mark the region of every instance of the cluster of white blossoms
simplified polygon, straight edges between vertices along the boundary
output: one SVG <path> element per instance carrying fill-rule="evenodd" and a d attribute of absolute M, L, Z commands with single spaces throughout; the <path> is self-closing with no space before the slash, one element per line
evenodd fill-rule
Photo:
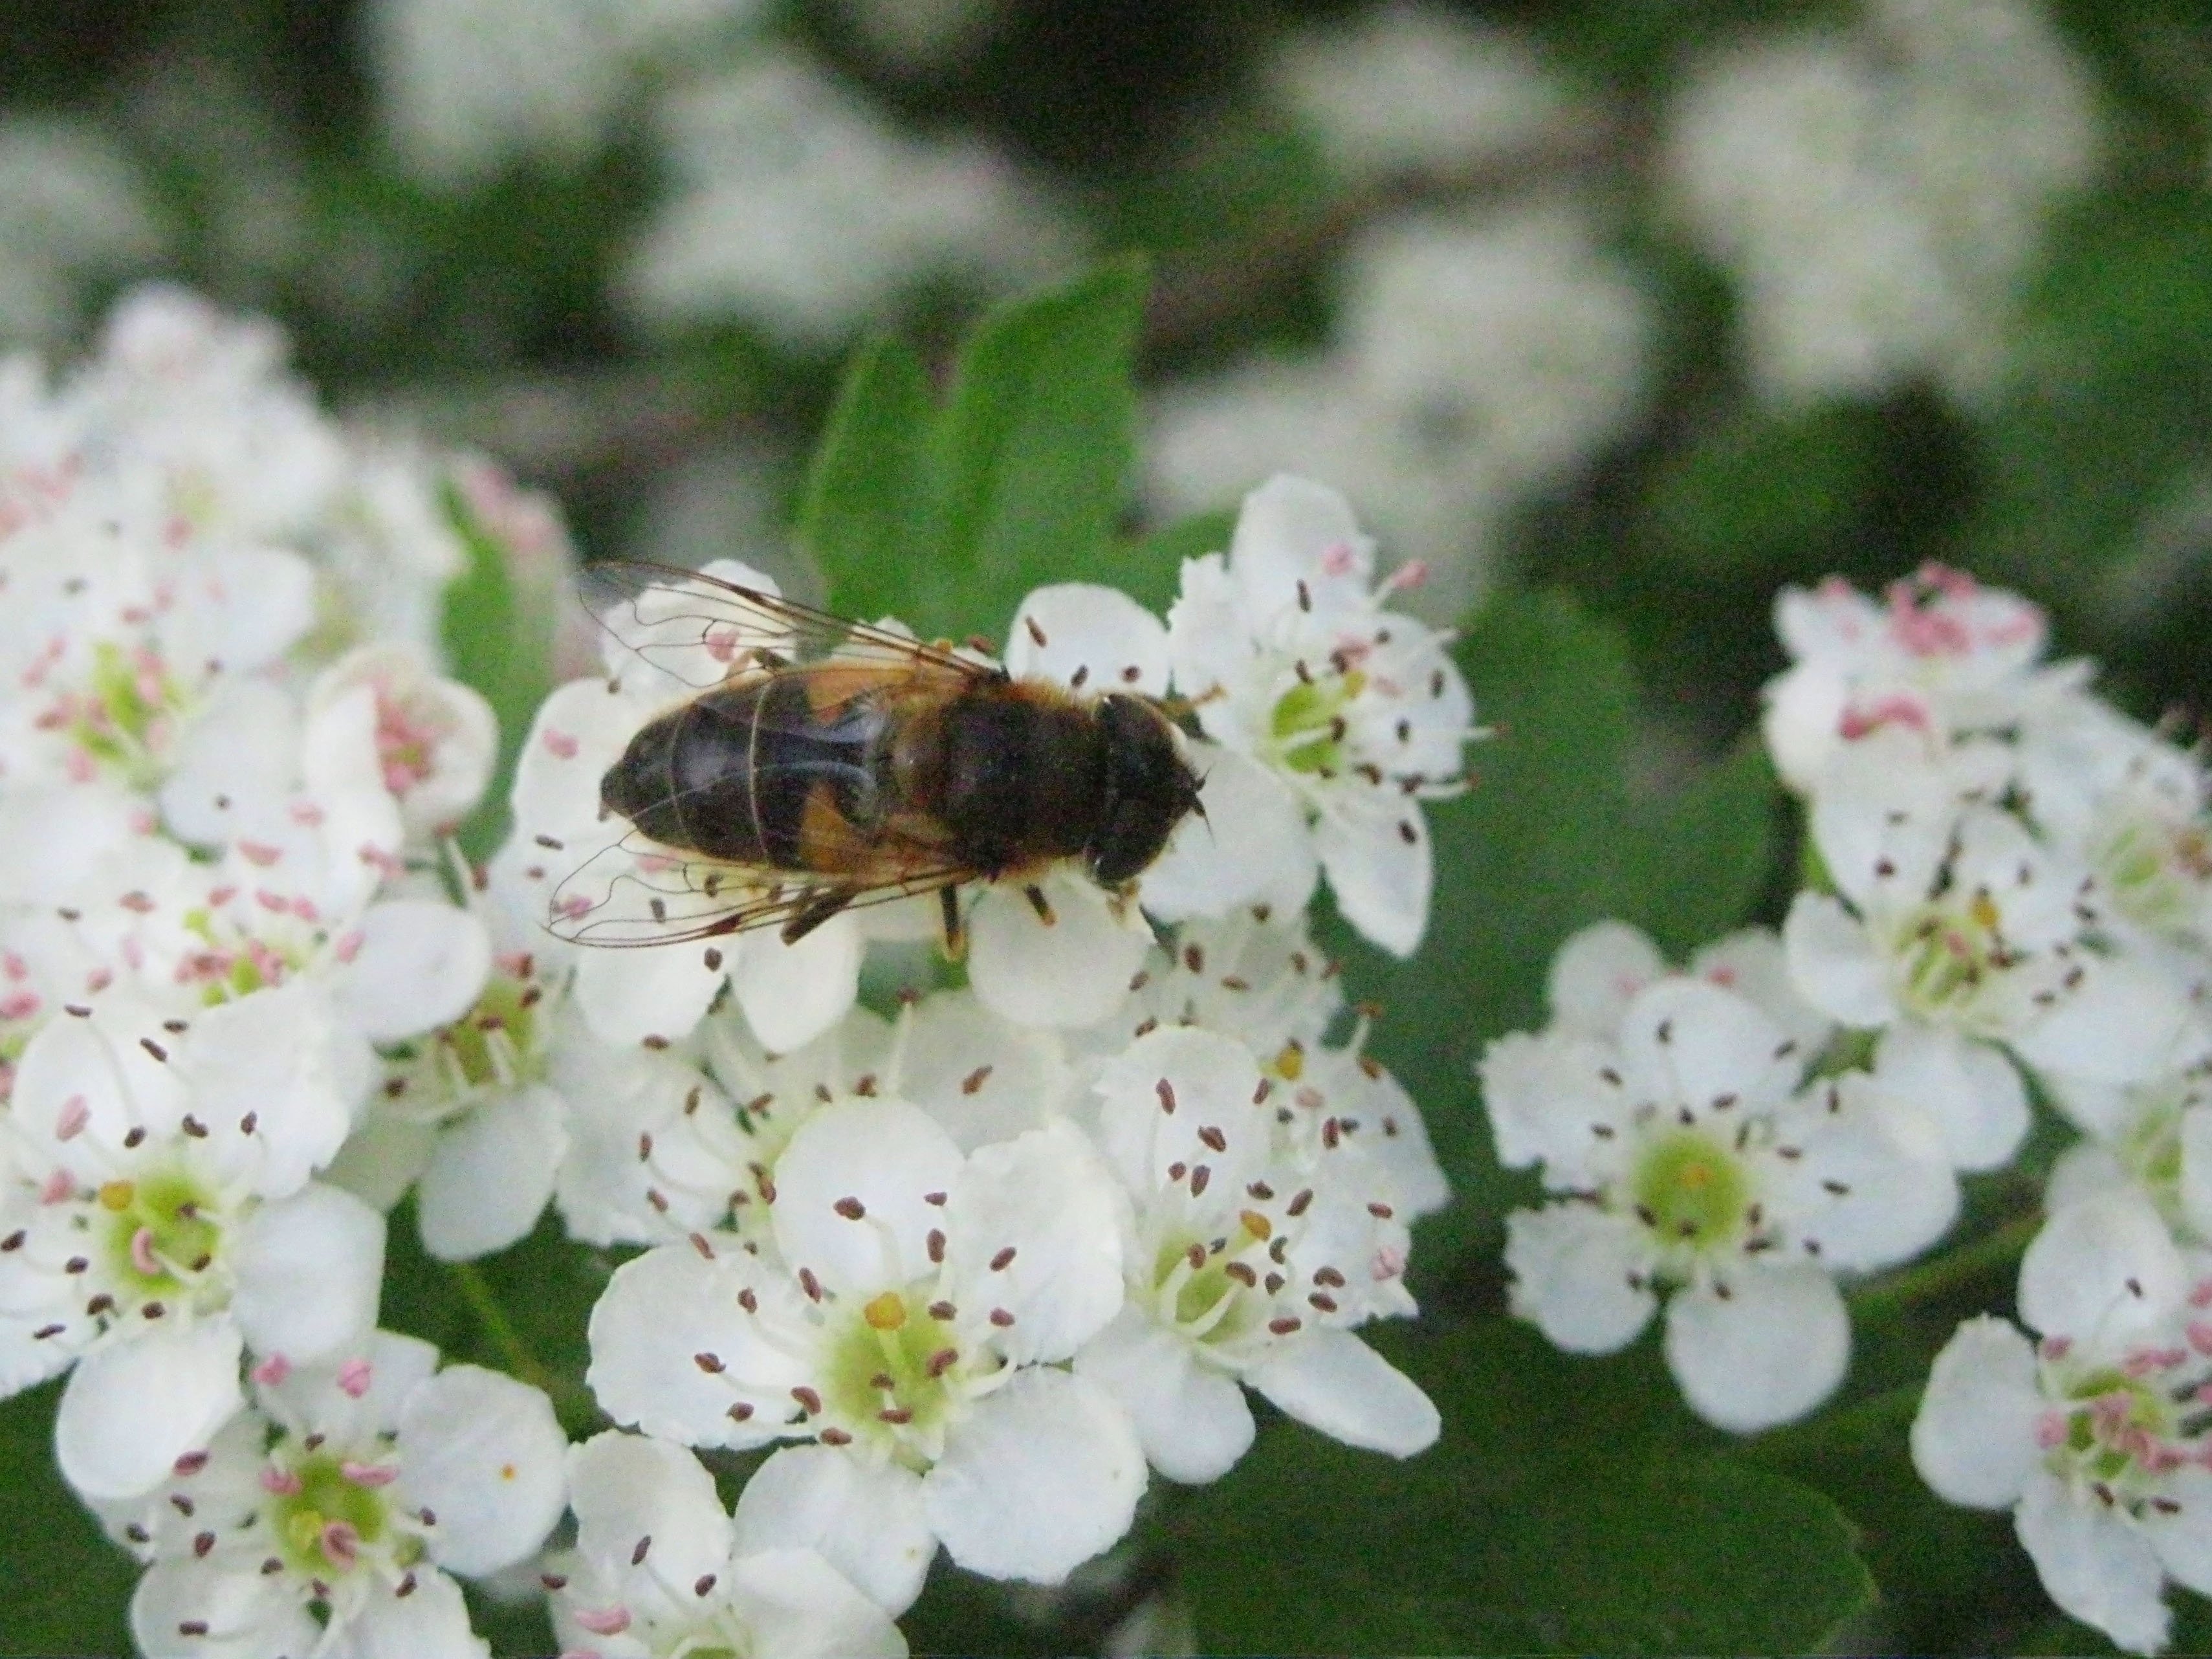
<path fill-rule="evenodd" d="M 1930 374 L 1960 400 L 1984 399 L 2003 376 L 2009 315 L 2056 202 L 2089 180 L 2100 147 L 2092 80 L 2034 0 L 1875 0 L 1856 31 L 1814 30 L 1754 40 L 1719 51 L 1694 70 L 1671 103 L 1664 138 L 1662 174 L 1691 231 L 1740 283 L 1747 368 L 1757 388 L 1778 403 L 1888 392 L 1917 374 Z"/>
<path fill-rule="evenodd" d="M 1792 665 L 1766 687 L 1764 733 L 1778 772 L 1803 805 L 1806 879 L 1778 935 L 1753 931 L 1709 946 L 1678 973 L 1632 928 L 1606 922 L 1571 939 L 1553 967 L 1551 1026 L 1492 1043 L 1482 1069 L 1500 1160 L 1540 1170 L 1554 1202 L 1509 1220 L 1514 1308 L 1568 1349 L 1607 1352 L 1630 1342 L 1665 1297 L 1665 1354 L 1692 1409 L 1726 1429 L 1753 1431 L 1813 1410 L 1843 1379 L 1850 1332 L 1835 1279 L 1899 1263 L 1938 1239 L 1956 1216 L 1959 1172 L 2000 1170 L 2019 1155 L 2039 1098 L 2081 1133 L 2053 1165 L 2017 1302 L 2035 1342 L 1997 1319 L 1969 1321 L 1936 1361 L 1911 1444 L 1922 1474 L 1953 1502 L 2014 1509 L 2020 1534 L 2057 1602 L 2130 1649 L 2154 1651 L 2168 1627 L 2163 1581 L 2212 1589 L 2212 777 L 2203 754 L 2100 700 L 2083 663 L 2045 663 L 2046 622 L 2027 601 L 1931 565 L 1870 598 L 1837 580 L 1780 593 L 1775 617 Z"/>
<path fill-rule="evenodd" d="M 524 589 L 568 561 L 556 522 L 486 471 L 336 427 L 284 374 L 281 340 L 164 289 L 125 302 L 94 361 L 54 385 L 28 360 L 0 375 L 0 1389 L 63 1375 L 54 1442 L 63 1474 L 146 1571 L 131 1616 L 148 1655 L 482 1654 L 457 1578 L 541 1583 L 563 1642 L 599 1654 L 903 1652 L 896 1625 L 939 1551 L 977 1573 L 1052 1583 L 1123 1536 L 1148 1479 L 1213 1480 L 1254 1440 L 1247 1390 L 1344 1442 L 1407 1456 L 1436 1437 L 1435 1408 L 1357 1334 L 1369 1320 L 1407 1316 L 1408 1223 L 1448 1197 L 1417 1109 L 1377 1063 L 1304 915 L 1323 871 L 1352 924 L 1402 955 L 1424 932 L 1431 877 L 1424 803 L 1455 793 L 1472 708 L 1444 636 L 1401 612 L 1340 497 L 1291 478 L 1257 491 L 1227 552 L 1193 562 L 1167 620 L 1103 587 L 1043 588 L 1019 607 L 1005 661 L 1015 673 L 1186 702 L 1205 805 L 1138 889 L 1110 895 L 1075 873 L 967 895 L 967 977 L 871 1012 L 857 996 L 870 942 L 906 952 L 936 919 L 894 904 L 836 919 L 794 946 L 765 931 L 624 951 L 582 949 L 548 931 L 555 895 L 628 826 L 600 822 L 600 775 L 641 724 L 688 688 L 625 647 L 544 702 L 522 749 L 509 844 L 472 869 L 451 841 L 492 776 L 499 736 L 483 699 L 440 672 L 441 589 L 473 557 L 501 556 Z M 574 1240 L 624 1255 L 590 1319 L 590 1391 L 619 1429 L 572 1448 L 540 1389 L 379 1328 L 388 1211 L 409 1194 L 426 1250 L 456 1263 L 514 1244 L 551 1207 Z M 775 1448 L 729 1513 L 691 1449 Z"/>

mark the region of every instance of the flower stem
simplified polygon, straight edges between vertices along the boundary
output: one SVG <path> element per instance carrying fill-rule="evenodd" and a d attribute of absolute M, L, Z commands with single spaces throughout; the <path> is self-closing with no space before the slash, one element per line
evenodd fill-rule
<path fill-rule="evenodd" d="M 2039 1212 L 2033 1211 L 2012 1218 L 1989 1233 L 1966 1242 L 1945 1253 L 1873 1280 L 1846 1293 L 1855 1322 L 1880 1321 L 1978 1282 L 2015 1263 L 2039 1230 L 2043 1218 Z"/>
<path fill-rule="evenodd" d="M 556 1373 L 534 1353 L 508 1316 L 482 1272 L 474 1262 L 447 1263 L 447 1270 L 511 1376 L 543 1390 L 548 1395 L 564 1429 L 572 1436 L 597 1419 L 597 1404 L 577 1380 Z"/>

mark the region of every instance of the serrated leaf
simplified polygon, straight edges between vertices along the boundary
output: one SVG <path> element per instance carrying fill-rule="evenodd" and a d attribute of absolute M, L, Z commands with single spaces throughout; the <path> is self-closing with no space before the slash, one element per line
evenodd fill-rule
<path fill-rule="evenodd" d="M 914 611 L 932 574 L 931 491 L 927 445 L 935 412 L 921 361 L 902 342 L 885 337 L 866 349 L 848 372 L 809 472 L 796 529 L 798 541 L 823 572 L 833 604 L 845 613 L 869 619 Z"/>
<path fill-rule="evenodd" d="M 936 556 L 970 614 L 929 617 L 926 627 L 948 632 L 972 630 L 978 613 L 1000 627 L 1029 588 L 1076 574 L 1102 575 L 1133 467 L 1136 411 L 1132 370 L 1146 281 L 1142 260 L 1115 260 L 1066 289 L 1016 302 L 986 318 L 961 354 L 934 446 L 943 518 Z"/>
<path fill-rule="evenodd" d="M 1819 1493 L 1727 1455 L 1701 1454 L 1670 1443 L 1683 1419 L 1648 1348 L 1601 1365 L 1558 1353 L 1528 1328 L 1487 1319 L 1447 1327 L 1431 1318 L 1420 1328 L 1387 1332 L 1390 1357 L 1436 1398 L 1446 1426 L 1437 1446 L 1402 1463 L 1342 1447 L 1294 1424 L 1275 1425 L 1228 1478 L 1186 1498 L 1170 1519 L 1203 1651 L 1280 1653 L 1583 1651 L 1729 1653 L 1808 1650 L 1871 1603 L 1874 1590 L 1845 1519 Z"/>

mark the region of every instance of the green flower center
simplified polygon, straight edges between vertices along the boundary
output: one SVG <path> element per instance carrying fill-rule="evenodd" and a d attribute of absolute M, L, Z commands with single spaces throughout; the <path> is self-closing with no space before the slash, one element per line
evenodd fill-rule
<path fill-rule="evenodd" d="M 1930 902 L 1917 911 L 1902 931 L 1900 988 L 1904 999 L 1918 1012 L 1930 1017 L 1957 1016 L 1970 1006 L 1991 974 L 2011 966 L 2014 957 L 2002 939 L 2002 915 L 1993 897 L 1979 891 L 1963 902 Z"/>
<path fill-rule="evenodd" d="M 903 1291 L 887 1291 L 867 1302 L 833 1349 L 824 1376 L 824 1413 L 842 1424 L 871 1430 L 890 1443 L 894 1455 L 908 1462 L 921 1459 L 950 1420 L 956 1403 L 955 1380 L 962 1370 L 963 1356 L 954 1328 L 929 1312 L 927 1294 L 918 1285 Z"/>
<path fill-rule="evenodd" d="M 2081 1377 L 2067 1390 L 2067 1398 L 2082 1407 L 2069 1414 L 2061 1455 L 2071 1460 L 2079 1472 L 2090 1479 L 2117 1486 L 2136 1474 L 2151 1472 L 2144 1467 L 2148 1455 L 2175 1437 L 2181 1425 L 2173 1403 L 2160 1389 L 2118 1369 L 2104 1369 Z"/>
<path fill-rule="evenodd" d="M 2212 823 L 2200 817 L 2178 823 L 2145 811 L 2127 817 L 2105 842 L 2099 861 L 2119 908 L 2133 920 L 2155 932 L 2184 932 L 2196 922 L 2212 883 Z"/>
<path fill-rule="evenodd" d="M 1151 1301 L 1158 1316 L 1191 1340 L 1224 1343 L 1256 1332 L 1266 1322 L 1273 1302 L 1267 1283 L 1273 1264 L 1261 1259 L 1256 1266 L 1243 1259 L 1254 1245 L 1264 1245 L 1273 1233 L 1273 1223 L 1257 1211 L 1246 1211 L 1234 1235 L 1215 1242 L 1175 1235 L 1161 1239 L 1155 1251 Z"/>
<path fill-rule="evenodd" d="M 480 1000 L 468 1015 L 440 1034 L 467 1085 L 475 1090 L 512 1081 L 516 1060 L 535 1054 L 538 1039 L 536 1006 L 541 995 L 534 984 L 496 970 L 487 982 Z"/>
<path fill-rule="evenodd" d="M 1296 684 L 1277 700 L 1270 718 L 1270 735 L 1281 763 L 1293 772 L 1324 776 L 1344 769 L 1346 725 L 1341 711 L 1365 688 L 1365 675 L 1352 668 L 1341 673 Z"/>
<path fill-rule="evenodd" d="M 322 1578 L 342 1575 L 354 1568 L 358 1553 L 384 1541 L 388 1530 L 388 1505 L 380 1489 L 350 1479 L 340 1457 L 319 1449 L 292 1461 L 288 1472 L 298 1489 L 275 1499 L 274 1531 L 289 1565 L 305 1577 Z"/>
<path fill-rule="evenodd" d="M 69 729 L 73 741 L 99 762 L 118 769 L 133 785 L 148 787 L 160 780 L 151 756 L 158 723 L 184 706 L 181 692 L 165 668 L 150 659 L 135 664 L 118 644 L 104 641 L 94 645 L 87 692 Z"/>
<path fill-rule="evenodd" d="M 1750 1185 L 1740 1161 L 1722 1142 L 1697 1129 L 1682 1129 L 1658 1139 L 1644 1152 L 1631 1183 L 1638 1218 L 1666 1243 L 1700 1251 L 1732 1242 L 1741 1230 L 1748 1206 Z"/>
<path fill-rule="evenodd" d="M 106 1183 L 98 1189 L 98 1203 L 107 1214 L 107 1245 L 117 1279 L 145 1298 L 174 1296 L 206 1273 L 218 1255 L 223 1234 L 216 1195 L 210 1189 L 182 1171 L 170 1170 Z"/>

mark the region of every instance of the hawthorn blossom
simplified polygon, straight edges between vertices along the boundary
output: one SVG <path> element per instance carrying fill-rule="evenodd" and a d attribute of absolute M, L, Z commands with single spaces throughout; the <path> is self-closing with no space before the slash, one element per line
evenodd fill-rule
<path fill-rule="evenodd" d="M 1350 1140 L 1328 1134 L 1317 1155 L 1285 1154 L 1269 1082 L 1244 1044 L 1210 1030 L 1168 1027 L 1140 1037 L 1101 1073 L 1098 1140 L 1126 1195 L 1128 1232 L 1121 1252 L 1128 1297 L 1119 1316 L 1075 1355 L 1076 1375 L 1094 1380 L 1127 1408 L 1149 1462 L 1173 1480 L 1203 1483 L 1224 1474 L 1250 1445 L 1255 1429 L 1243 1389 L 1250 1386 L 1288 1414 L 1348 1443 L 1406 1457 L 1433 1443 L 1440 1426 L 1436 1409 L 1419 1389 L 1352 1334 L 1358 1323 L 1414 1311 L 1401 1280 L 1410 1243 L 1390 1175 Z"/>
<path fill-rule="evenodd" d="M 1600 1038 L 1568 1030 L 1508 1036 L 1489 1045 L 1480 1065 L 1485 1099 L 1501 1162 L 1510 1169 L 1538 1164 L 1556 1202 L 1507 1218 L 1513 1310 L 1573 1352 L 1610 1353 L 1634 1340 L 1666 1297 L 1664 1353 L 1691 1408 L 1723 1429 L 1749 1433 L 1806 1414 L 1834 1390 L 1848 1365 L 1850 1330 L 1833 1275 L 1896 1263 L 1923 1249 L 1950 1225 L 1960 1196 L 1947 1157 L 1918 1105 L 1863 1072 L 1805 1080 L 1807 1054 L 1778 1023 L 1748 999 L 1701 980 L 1671 975 L 1632 999 L 1615 1033 Z"/>
<path fill-rule="evenodd" d="M 2191 1246 L 2212 1247 L 2212 1038 L 2200 1030 L 2192 1031 L 2174 1061 L 2142 1083 L 2102 1089 L 2069 1084 L 2051 1090 L 2052 1098 L 2085 1134 L 2061 1154 L 2051 1169 L 2044 1204 L 2048 1213 L 2090 1196 L 2114 1191 L 2131 1192 L 2149 1202 L 2180 1242 Z"/>
<path fill-rule="evenodd" d="M 1184 824 L 1146 884 L 1146 902 L 1164 916 L 1216 915 L 1254 901 L 1302 908 L 1319 867 L 1327 871 L 1339 909 L 1364 934 L 1398 956 L 1411 955 L 1425 928 L 1433 863 L 1421 802 L 1459 793 L 1462 746 L 1475 735 L 1468 690 L 1440 634 L 1382 602 L 1419 574 L 1407 566 L 1377 586 L 1372 577 L 1372 548 L 1336 491 L 1281 476 L 1247 495 L 1229 553 L 1186 562 L 1168 630 L 1175 682 L 1213 746 L 1200 752 L 1206 817 Z"/>
<path fill-rule="evenodd" d="M 222 1655 L 230 1659 L 288 1654 L 485 1656 L 452 1575 L 485 1576 L 523 1560 L 538 1549 L 563 1510 L 565 1441 L 544 1394 L 508 1376 L 467 1364 L 439 1369 L 436 1349 L 415 1339 L 377 1330 L 343 1358 L 309 1368 L 272 1358 L 254 1369 L 255 1403 L 167 1470 L 158 1489 L 137 1504 L 103 1505 L 111 1529 L 149 1565 L 131 1601 L 132 1634 L 146 1656 Z"/>
<path fill-rule="evenodd" d="M 1932 563 L 1886 586 L 1879 603 L 1833 577 L 1810 591 L 1784 586 L 1775 600 L 1775 624 L 1793 665 L 1764 688 L 1763 730 L 1767 747 L 1785 781 L 1802 794 L 1818 792 L 1825 768 L 1838 752 L 1877 732 L 1911 733 L 1929 758 L 1941 758 L 1960 737 L 2002 729 L 2079 684 L 2087 671 L 2080 665 L 2041 665 L 2048 622 L 2040 608 L 2007 591 L 1984 588 L 1966 574 Z"/>
<path fill-rule="evenodd" d="M 809 1539 L 811 1516 L 769 1460 L 748 1484 L 733 1516 L 722 1508 L 711 1475 L 688 1450 L 659 1440 L 610 1431 L 568 1450 L 570 1500 L 577 1517 L 576 1545 L 550 1558 L 544 1577 L 557 1637 L 567 1652 L 595 1652 L 609 1659 L 672 1659 L 698 1652 L 771 1653 L 804 1659 L 870 1656 L 902 1659 L 908 1650 L 887 1610 L 856 1585 Z M 921 1558 L 896 1570 L 917 1589 L 934 1543 L 924 1529 L 919 1538 L 883 1537 L 890 1550 Z M 886 1528 L 854 1514 L 842 1542 L 876 1544 Z"/>
<path fill-rule="evenodd" d="M 2033 1337 L 2004 1320 L 1984 1316 L 1965 1322 L 1936 1358 L 1910 1439 L 1914 1466 L 1939 1496 L 1957 1505 L 2012 1510 L 2015 1531 L 2053 1601 L 2130 1652 L 2155 1654 L 2168 1642 L 2171 1614 L 2160 1594 L 2166 1580 L 2212 1595 L 2212 1424 L 2203 1406 L 2212 1376 L 2212 1279 L 2185 1260 L 2156 1214 L 2137 1195 L 2110 1193 L 2056 1210 L 2021 1261 L 2019 1316 Z"/>
<path fill-rule="evenodd" d="M 346 767 L 370 775 L 394 799 L 410 840 L 422 842 L 451 831 L 474 809 L 489 779 L 499 746 L 496 721 L 489 705 L 473 688 L 434 675 L 416 652 L 402 644 L 362 645 L 323 672 L 306 699 L 305 742 L 333 770 Z"/>
<path fill-rule="evenodd" d="M 1812 837 L 1836 891 L 1799 893 L 1784 929 L 1791 977 L 1806 1000 L 1844 1025 L 1881 1031 L 1876 1062 L 1934 1109 L 1953 1159 L 1962 1169 L 1994 1168 L 2011 1158 L 2028 1125 L 2027 1090 L 2014 1061 L 2094 1085 L 2123 1085 L 2150 1076 L 2188 1017 L 2182 990 L 2154 963 L 2118 946 L 2105 927 L 2104 890 L 2089 870 L 2035 836 L 2014 814 L 1978 798 L 1961 798 L 1951 774 L 1926 762 L 1910 734 L 1867 737 L 1831 765 L 1810 813 Z"/>
<path fill-rule="evenodd" d="M 160 1023 L 125 1004 L 47 1024 L 25 1049 L 9 1115 L 9 1176 L 0 1199 L 0 1384 L 11 1393 L 71 1366 L 55 1431 L 62 1473 L 88 1498 L 121 1498 L 144 1489 L 237 1408 L 241 1349 L 307 1362 L 336 1352 L 374 1324 L 383 1262 L 384 1222 L 353 1196 L 308 1177 L 336 1152 L 349 1127 L 348 1101 L 320 1065 L 321 1048 L 298 1039 L 315 1014 L 298 992 L 274 991 L 211 1009 L 196 1020 Z"/>
<path fill-rule="evenodd" d="M 1098 1386 L 1058 1368 L 1120 1308 L 1123 1266 L 1110 1182 L 1082 1137 L 1067 1124 L 1051 1124 L 968 1154 L 919 1106 L 885 1096 L 835 1101 L 804 1121 L 775 1164 L 769 1243 L 707 1234 L 653 1250 L 618 1269 L 592 1316 L 589 1384 L 611 1417 L 684 1444 L 743 1449 L 802 1438 L 842 1454 L 821 1468 L 862 1486 L 874 1505 L 921 1513 L 957 1563 L 982 1575 L 1054 1583 L 1126 1532 L 1144 1482 L 1144 1457 L 1122 1409 Z"/>
<path fill-rule="evenodd" d="M 1650 937 L 1627 922 L 1609 919 L 1591 924 L 1568 939 L 1553 957 L 1547 997 L 1553 1013 L 1551 1030 L 1602 1040 L 1617 1032 L 1630 1005 L 1645 988 L 1674 973 Z M 1699 947 L 1679 972 L 1741 994 L 1780 1025 L 1803 1055 L 1817 1056 L 1833 1032 L 1833 1022 L 1806 1003 L 1789 979 L 1785 953 L 1779 938 L 1771 928 L 1746 928 Z"/>

